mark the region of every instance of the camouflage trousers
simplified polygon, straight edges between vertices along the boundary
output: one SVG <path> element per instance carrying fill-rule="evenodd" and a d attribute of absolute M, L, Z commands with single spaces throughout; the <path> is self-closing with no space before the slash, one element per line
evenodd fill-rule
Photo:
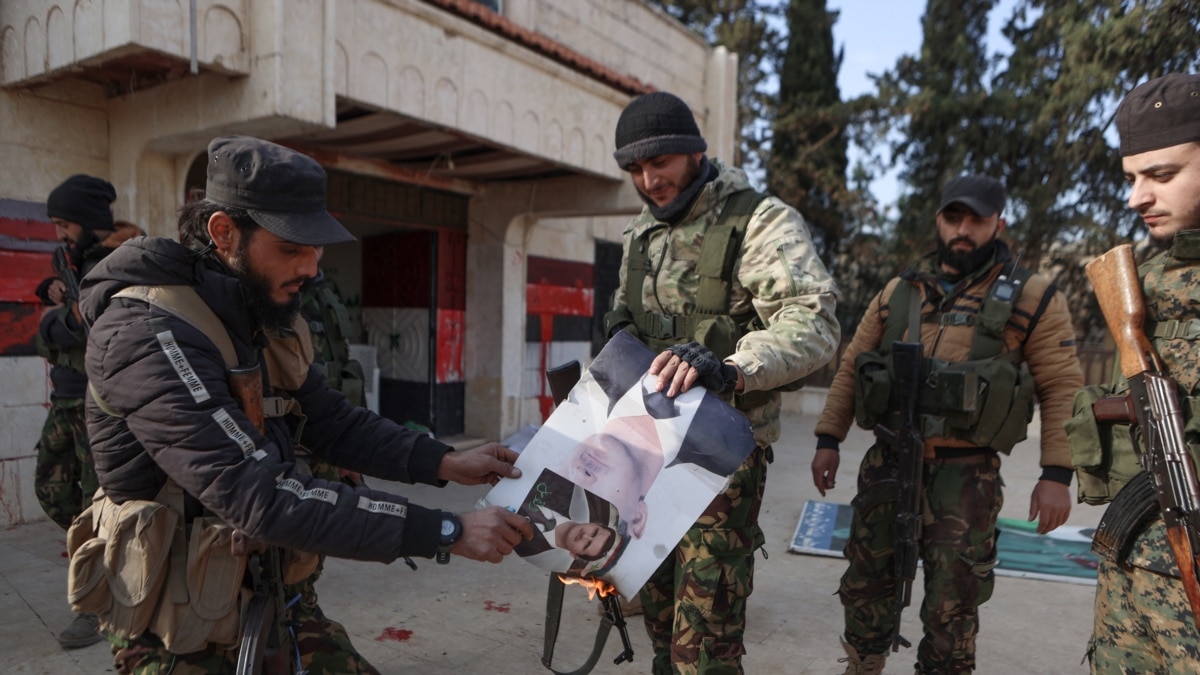
<path fill-rule="evenodd" d="M 340 623 L 328 619 L 316 604 L 314 595 L 310 598 L 294 598 L 287 612 L 288 624 L 295 646 L 293 670 L 311 675 L 379 675 L 378 671 L 367 662 L 354 648 L 345 629 Z M 173 654 L 160 647 L 152 646 L 149 642 L 158 640 L 151 638 L 140 639 L 131 644 L 110 636 L 116 672 L 123 674 L 150 675 L 176 674 L 181 675 L 231 675 L 236 671 L 238 648 L 224 649 L 211 645 L 206 649 L 189 654 Z"/>
<path fill-rule="evenodd" d="M 98 485 L 95 469 L 88 442 L 83 398 L 55 399 L 45 421 L 36 449 L 35 493 L 46 515 L 62 528 L 67 529 L 75 517 L 87 507 Z"/>
<path fill-rule="evenodd" d="M 725 491 L 718 495 L 673 551 L 650 578 L 639 594 L 644 610 L 644 621 L 655 652 L 652 667 L 653 675 L 692 674 L 720 675 L 742 673 L 741 658 L 746 652 L 743 640 L 747 600 L 753 589 L 754 553 L 765 541 L 758 523 L 768 465 L 772 458 L 772 449 L 756 448 L 733 475 Z"/>
<path fill-rule="evenodd" d="M 917 653 L 917 670 L 921 673 L 961 673 L 975 669 L 975 641 L 979 629 L 978 608 L 992 596 L 996 558 L 996 523 L 1003 501 L 999 456 L 993 454 L 945 460 L 927 460 L 924 467 L 922 534 L 918 549 L 923 563 L 925 597 L 919 614 L 924 632 Z M 845 640 L 862 655 L 882 654 L 890 650 L 890 638 L 894 627 L 893 606 L 898 589 L 894 572 L 893 526 L 896 514 L 894 500 L 872 504 L 864 499 L 878 482 L 893 476 L 889 449 L 877 444 L 869 450 L 861 465 L 857 490 L 866 507 L 862 512 L 856 507 L 844 552 L 850 563 L 838 586 L 845 617 Z"/>
<path fill-rule="evenodd" d="M 1200 637 L 1181 580 L 1150 568 L 1177 570 L 1161 516 L 1139 535 L 1125 564 L 1102 560 L 1099 567 L 1094 616 L 1094 629 L 1088 651 L 1092 672 L 1101 675 L 1154 673 L 1179 675 L 1194 674 L 1200 661 Z"/>

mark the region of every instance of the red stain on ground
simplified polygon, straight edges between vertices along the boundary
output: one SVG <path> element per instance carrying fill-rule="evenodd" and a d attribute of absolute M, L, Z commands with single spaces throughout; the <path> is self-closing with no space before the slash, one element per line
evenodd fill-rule
<path fill-rule="evenodd" d="M 511 608 L 509 603 L 497 604 L 490 600 L 484 600 L 484 607 L 486 611 L 494 611 L 504 613 L 509 613 Z"/>
<path fill-rule="evenodd" d="M 401 642 L 408 641 L 413 634 L 411 630 L 393 628 L 389 627 L 384 629 L 380 635 L 374 641 L 392 641 Z"/>

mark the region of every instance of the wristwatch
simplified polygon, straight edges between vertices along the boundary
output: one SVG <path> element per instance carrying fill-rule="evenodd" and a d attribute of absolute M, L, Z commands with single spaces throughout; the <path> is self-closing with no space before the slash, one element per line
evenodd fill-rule
<path fill-rule="evenodd" d="M 450 549 L 458 540 L 462 533 L 462 524 L 459 518 L 453 513 L 443 510 L 436 557 L 437 564 L 447 564 L 450 559 Z"/>

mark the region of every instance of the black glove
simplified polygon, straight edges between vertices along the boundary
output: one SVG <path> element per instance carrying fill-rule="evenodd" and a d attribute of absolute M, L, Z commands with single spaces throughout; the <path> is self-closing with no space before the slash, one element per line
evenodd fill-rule
<path fill-rule="evenodd" d="M 671 346 L 670 351 L 692 367 L 698 373 L 697 383 L 711 391 L 722 394 L 732 392 L 736 387 L 738 376 L 738 371 L 736 366 L 722 362 L 705 346 L 697 342 Z"/>

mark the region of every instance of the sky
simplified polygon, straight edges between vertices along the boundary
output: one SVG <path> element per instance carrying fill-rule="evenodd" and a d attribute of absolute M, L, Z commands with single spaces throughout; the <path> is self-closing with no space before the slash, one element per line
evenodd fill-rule
<path fill-rule="evenodd" d="M 828 0 L 827 9 L 840 11 L 840 15 L 833 27 L 835 48 L 844 47 L 844 56 L 838 80 L 842 100 L 847 100 L 875 89 L 868 74 L 878 75 L 892 67 L 902 54 L 918 54 L 923 38 L 921 20 L 927 0 Z M 1009 52 L 1012 48 L 1000 32 L 1004 21 L 1011 15 L 1017 0 L 999 0 L 989 19 L 988 48 L 994 52 Z M 895 175 L 888 175 L 876 181 L 871 188 L 881 205 L 889 206 L 895 203 L 899 190 Z"/>

